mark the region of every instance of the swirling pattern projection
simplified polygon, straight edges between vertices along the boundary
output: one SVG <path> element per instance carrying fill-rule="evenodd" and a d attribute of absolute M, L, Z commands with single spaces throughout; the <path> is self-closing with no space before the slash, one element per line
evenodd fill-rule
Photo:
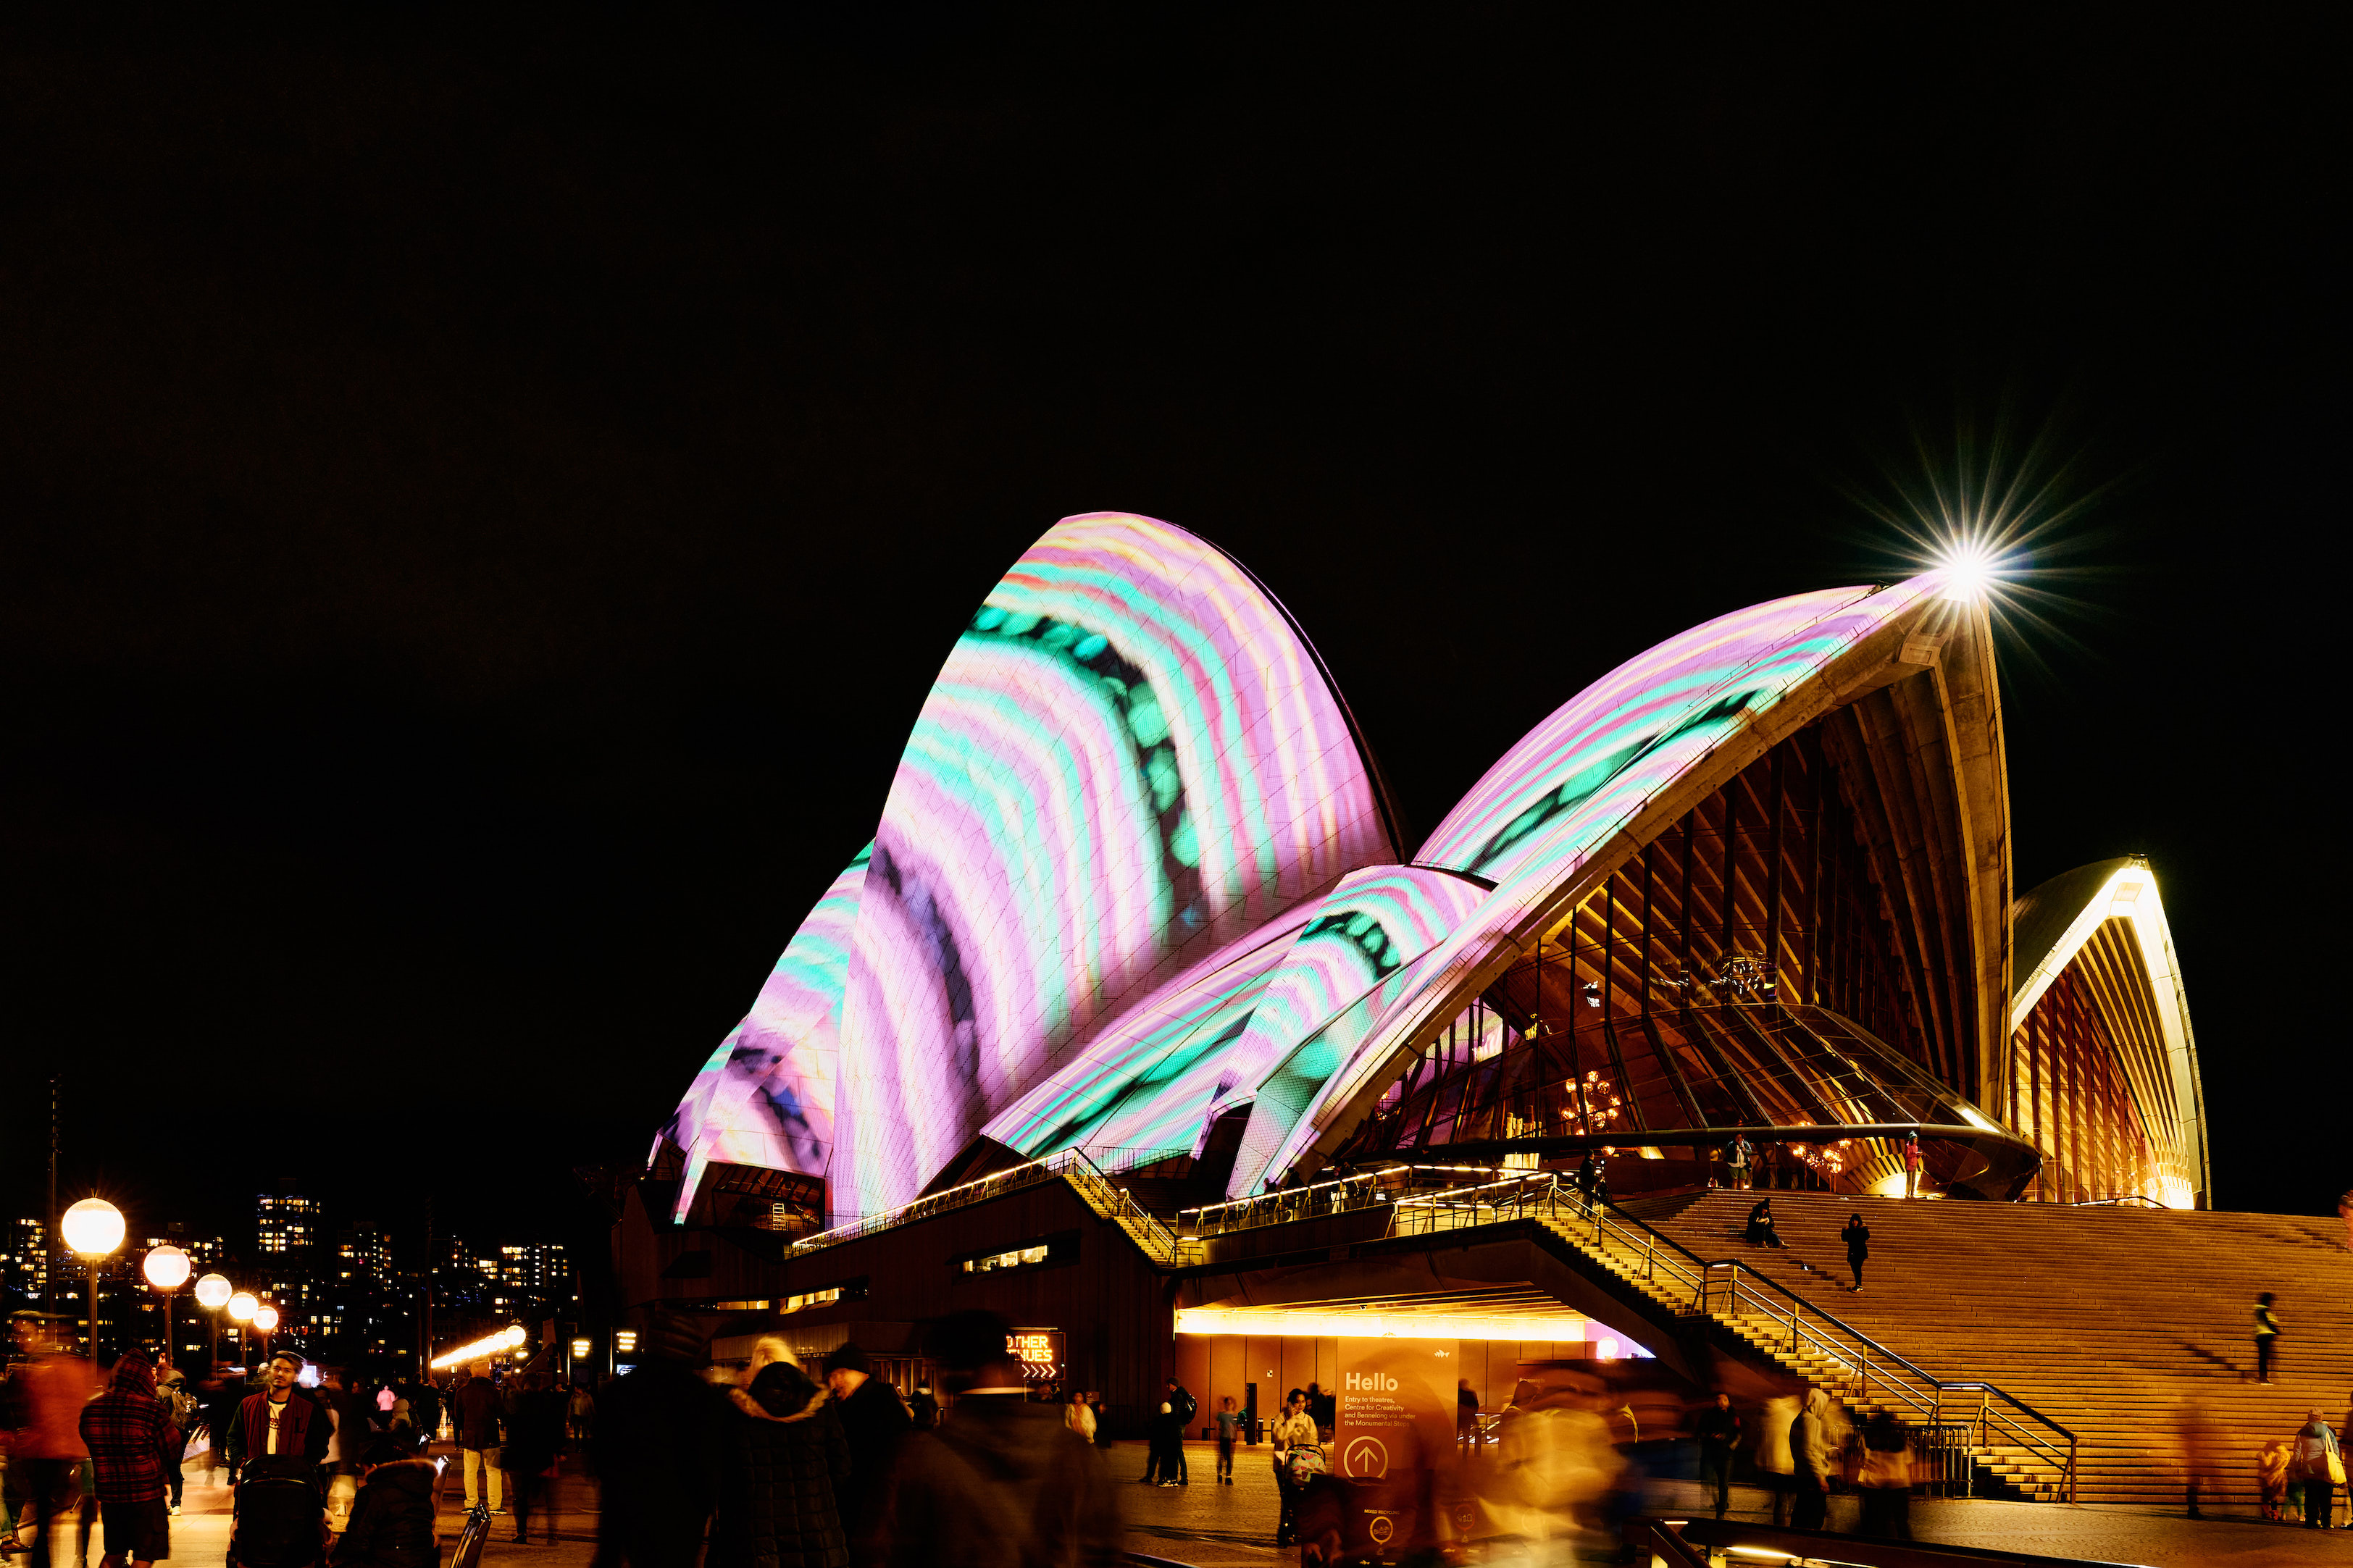
<path fill-rule="evenodd" d="M 1422 847 L 1417 859 L 1503 880 L 1526 867 L 1555 876 L 1576 863 L 1653 794 L 1840 654 L 1943 586 L 1943 574 L 1930 573 L 1887 588 L 1844 588 L 1803 594 L 1733 612 L 1672 638 L 1602 677 L 1538 724 L 1470 790 Z"/>
<path fill-rule="evenodd" d="M 670 1135 L 687 1156 L 676 1214 L 682 1218 L 710 1163 L 732 1163 L 822 1174 L 832 1145 L 840 1031 L 840 1004 L 862 890 L 871 853 L 871 844 L 839 874 L 786 946 L 746 1017 L 731 1032 L 698 1075 L 670 1123 Z"/>
<path fill-rule="evenodd" d="M 1889 587 L 1828 590 L 1773 601 L 1708 621 L 1620 667 L 1556 710 L 1482 778 L 1423 846 L 1418 860 L 1493 878 L 1498 886 L 1474 914 L 1436 946 L 1395 994 L 1384 1019 L 1366 1028 L 1304 1107 L 1266 1168 L 1272 1181 L 1312 1161 L 1314 1145 L 1334 1126 L 1352 1120 L 1402 1067 L 1413 1032 L 1427 1026 L 1500 946 L 1514 945 L 1555 890 L 1579 875 L 1589 858 L 1649 800 L 1873 633 L 1940 593 L 1945 574 L 1934 571 Z"/>
<path fill-rule="evenodd" d="M 1198 1152 L 1211 1123 L 1230 1109 L 1251 1106 L 1249 1128 L 1269 1147 L 1276 1134 L 1262 1130 L 1296 1099 L 1262 1100 L 1268 1076 L 1293 1058 L 1303 1041 L 1380 981 L 1421 954 L 1484 895 L 1476 883 L 1445 873 L 1401 867 L 1355 872 L 1322 901 L 1232 945 L 1132 1011 L 1045 1084 L 988 1125 L 987 1135 L 1033 1158 L 1072 1146 Z"/>
<path fill-rule="evenodd" d="M 846 1216 L 907 1201 L 978 1132 L 1145 999 L 1224 948 L 1326 890 L 1352 869 L 1397 858 L 1367 767 L 1326 676 L 1280 608 L 1238 564 L 1187 531 L 1145 518 L 1107 514 L 1065 519 L 1026 552 L 966 625 L 916 721 L 868 858 L 835 994 L 835 1049 L 781 1058 L 762 1072 L 763 1093 L 830 1108 L 828 1138 L 772 1141 L 773 1164 L 827 1177 L 833 1211 Z M 752 1102 L 699 1080 L 671 1134 L 685 1148 L 714 1147 L 739 1130 L 731 1122 L 706 1137 L 700 1122 Z"/>

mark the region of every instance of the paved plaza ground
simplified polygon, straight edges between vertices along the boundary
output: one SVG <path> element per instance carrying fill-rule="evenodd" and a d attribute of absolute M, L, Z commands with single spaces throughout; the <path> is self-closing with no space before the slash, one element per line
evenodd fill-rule
<path fill-rule="evenodd" d="M 1922 1501 L 1913 1508 L 1917 1540 L 2162 1568 L 2251 1568 L 2353 1563 L 2353 1534 L 2308 1532 L 2294 1526 L 2240 1520 L 2196 1521 L 2141 1510 L 1982 1501 Z M 1143 1445 L 1118 1445 L 1108 1454 L 1126 1521 L 1130 1550 L 1198 1568 L 1281 1568 L 1297 1562 L 1297 1552 L 1272 1547 L 1276 1501 L 1268 1448 L 1243 1449 L 1232 1488 L 1214 1485 L 1214 1446 L 1187 1444 L 1192 1485 L 1167 1489 L 1135 1484 L 1144 1462 Z M 534 1519 L 532 1545 L 511 1544 L 512 1518 L 501 1518 L 482 1568 L 586 1568 L 592 1555 L 597 1518 L 596 1483 L 568 1466 L 557 1488 L 554 1543 L 548 1543 L 549 1519 Z M 229 1538 L 228 1492 L 190 1467 L 182 1516 L 173 1521 L 173 1562 L 179 1568 L 211 1568 L 223 1561 Z M 1701 1489 L 1692 1482 L 1657 1482 L 1650 1495 L 1655 1509 L 1672 1517 L 1701 1510 Z M 453 1464 L 443 1485 L 443 1550 L 455 1542 L 462 1504 Z M 1735 1488 L 1733 1518 L 1767 1519 L 1765 1493 Z M 1852 1528 L 1853 1499 L 1835 1499 L 1831 1523 Z M 69 1530 L 58 1537 L 59 1568 L 76 1563 Z M 1498 1543 L 1487 1560 L 1504 1565 L 1521 1558 L 1514 1547 Z M 97 1563 L 100 1542 L 91 1542 L 90 1563 Z"/>

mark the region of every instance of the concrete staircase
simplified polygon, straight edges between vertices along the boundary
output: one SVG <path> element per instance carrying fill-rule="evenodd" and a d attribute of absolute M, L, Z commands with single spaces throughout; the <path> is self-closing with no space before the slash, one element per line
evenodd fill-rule
<path fill-rule="evenodd" d="M 2180 1505 L 2186 1482 L 2185 1438 L 2194 1413 L 2226 1504 L 2251 1508 L 2256 1500 L 2254 1454 L 2266 1440 L 2292 1436 L 2315 1407 L 2341 1430 L 2353 1393 L 2353 1257 L 2335 1219 L 2245 1214 L 1771 1194 L 1782 1250 L 1748 1247 L 1739 1237 L 1757 1194 L 1717 1193 L 1631 1202 L 1626 1210 L 1705 1259 L 1732 1258 L 1924 1369 L 1947 1379 L 1985 1379 L 2066 1427 L 2079 1438 L 2078 1501 Z M 1843 1371 L 1819 1355 L 1786 1355 L 1789 1330 L 1755 1314 L 1717 1315 L 1737 1333 L 1813 1381 L 1842 1393 Z M 2253 1298 L 2272 1290 L 2284 1331 L 2274 1385 L 2252 1382 Z M 2031 1495 L 2051 1495 L 2048 1467 L 1998 1445 L 1989 1465 Z M 1850 1289 L 1840 1227 L 1857 1211 L 1873 1232 L 1862 1291 Z M 1625 1241 L 1612 1237 L 1599 1252 L 1620 1275 L 1641 1265 Z M 1593 1254 L 1592 1229 L 1569 1219 L 1561 1231 Z"/>
<path fill-rule="evenodd" d="M 1924 1381 L 1878 1357 L 1864 1340 L 1842 1331 L 1815 1312 L 1798 1306 L 1795 1324 L 1788 1299 L 1747 1282 L 1736 1290 L 1729 1270 L 1715 1270 L 1703 1302 L 1699 1274 L 1687 1258 L 1620 1224 L 1596 1225 L 1578 1216 L 1572 1202 L 1556 1213 L 1527 1215 L 1679 1317 L 1705 1316 L 1733 1333 L 1759 1356 L 1831 1394 L 1858 1421 L 1884 1407 L 1915 1426 L 1947 1397 L 1949 1419 L 1962 1420 L 1978 1408 L 1978 1394 L 1941 1396 Z M 1999 1429 L 1985 1434 L 1991 1441 L 1972 1445 L 1974 1463 L 1998 1486 L 2026 1500 L 2052 1500 L 2065 1496 L 2068 1458 L 2063 1441 L 2051 1436 L 2042 1442 L 2004 1441 Z M 1727 1248 L 1711 1236 L 1700 1246 L 1652 1222 L 1706 1262 L 1747 1251 L 1745 1247 Z M 1906 1356 L 1932 1374 L 1954 1379 L 1963 1373 Z M 1828 1310 L 1851 1325 L 1854 1321 L 1831 1304 Z M 1970 1377 L 1991 1376 L 1971 1369 Z"/>

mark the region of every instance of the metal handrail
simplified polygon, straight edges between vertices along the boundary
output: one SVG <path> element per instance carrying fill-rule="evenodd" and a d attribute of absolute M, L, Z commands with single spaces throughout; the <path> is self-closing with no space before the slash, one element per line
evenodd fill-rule
<path fill-rule="evenodd" d="M 1392 1235 L 1498 1222 L 1535 1209 L 1556 1219 L 1565 1206 L 1570 1217 L 1593 1225 L 1597 1247 L 1615 1236 L 1630 1251 L 1640 1246 L 1645 1278 L 1656 1279 L 1662 1272 L 1690 1295 L 1696 1310 L 1711 1312 L 1716 1270 L 1729 1270 L 1724 1287 L 1727 1313 L 1747 1309 L 1770 1322 L 1787 1321 L 1790 1354 L 1808 1345 L 1859 1379 L 1858 1398 L 1869 1398 L 1874 1359 L 1884 1394 L 1925 1419 L 1939 1420 L 1947 1392 L 1978 1391 L 2011 1406 L 2063 1440 L 2065 1448 L 1992 1410 L 1983 1399 L 1975 1422 L 1982 1433 L 1997 1430 L 2023 1447 L 2038 1452 L 2062 1472 L 2064 1498 L 2073 1501 L 2079 1446 L 2076 1436 L 2061 1425 L 1989 1383 L 1939 1378 L 1736 1258 L 1705 1259 L 1598 1194 L 1589 1199 L 1572 1186 L 1565 1191 L 1556 1173 L 1547 1172 L 1397 1201 L 1392 1207 Z M 1809 1325 L 1808 1316 L 1844 1338 L 1844 1342 Z M 1907 1387 L 1898 1370 L 1919 1385 Z"/>
<path fill-rule="evenodd" d="M 1174 1234 L 1134 1199 L 1126 1188 L 1116 1186 L 1082 1150 L 1071 1149 L 985 1176 L 839 1226 L 795 1240 L 785 1248 L 785 1258 L 792 1258 L 1057 1179 L 1064 1179 L 1104 1217 L 1120 1223 L 1165 1265 L 1176 1263 L 1184 1250 Z"/>

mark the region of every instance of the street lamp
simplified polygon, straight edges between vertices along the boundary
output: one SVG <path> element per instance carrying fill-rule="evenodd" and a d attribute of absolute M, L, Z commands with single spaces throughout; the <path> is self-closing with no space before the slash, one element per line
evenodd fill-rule
<path fill-rule="evenodd" d="M 207 1310 L 208 1331 L 208 1359 L 206 1370 L 206 1376 L 213 1376 L 218 1361 L 217 1345 L 219 1310 L 227 1303 L 233 1292 L 231 1282 L 219 1273 L 208 1273 L 196 1280 L 193 1292 L 198 1304 Z"/>
<path fill-rule="evenodd" d="M 186 1282 L 192 1271 L 190 1260 L 185 1251 L 168 1243 L 150 1247 L 142 1261 L 142 1272 L 149 1284 L 162 1295 L 164 1314 L 163 1359 L 167 1365 L 173 1362 L 174 1346 L 171 1328 L 172 1292 Z"/>
<path fill-rule="evenodd" d="M 263 1304 L 258 1308 L 252 1315 L 252 1326 L 262 1337 L 262 1363 L 266 1365 L 269 1359 L 269 1340 L 280 1321 L 280 1315 L 273 1306 Z"/>
<path fill-rule="evenodd" d="M 246 1327 L 260 1308 L 259 1300 L 248 1291 L 237 1291 L 229 1299 L 226 1309 L 230 1319 L 238 1325 L 239 1351 L 240 1361 L 250 1360 L 247 1353 L 249 1344 Z"/>
<path fill-rule="evenodd" d="M 69 1248 L 85 1258 L 90 1271 L 89 1323 L 91 1358 L 96 1362 L 99 1352 L 97 1328 L 99 1263 L 120 1247 L 125 1234 L 125 1221 L 119 1208 L 103 1199 L 93 1197 L 77 1202 L 67 1210 L 60 1222 L 60 1231 Z"/>

